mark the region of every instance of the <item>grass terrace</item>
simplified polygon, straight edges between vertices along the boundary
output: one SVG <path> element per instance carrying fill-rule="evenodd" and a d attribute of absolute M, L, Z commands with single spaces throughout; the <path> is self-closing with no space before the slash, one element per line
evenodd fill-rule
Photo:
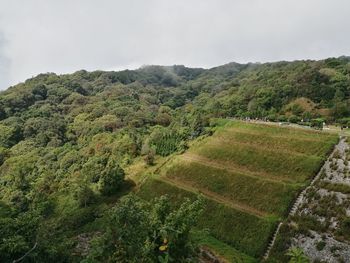
<path fill-rule="evenodd" d="M 220 242 L 225 243 L 250 257 L 260 258 L 263 254 L 278 222 L 284 219 L 288 213 L 290 207 L 298 194 L 309 182 L 318 171 L 338 140 L 337 135 L 324 132 L 271 125 L 221 120 L 213 136 L 203 138 L 193 143 L 189 150 L 183 154 L 174 157 L 155 174 L 149 178 L 142 186 L 139 195 L 146 199 L 165 194 L 169 195 L 175 204 L 184 198 L 195 198 L 197 194 L 202 194 L 206 201 L 206 208 L 197 229 L 208 229 L 210 235 Z"/>

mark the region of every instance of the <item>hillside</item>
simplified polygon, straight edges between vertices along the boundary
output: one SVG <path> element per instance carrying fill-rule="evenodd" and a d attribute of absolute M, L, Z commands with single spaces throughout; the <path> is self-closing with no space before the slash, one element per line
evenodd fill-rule
<path fill-rule="evenodd" d="M 184 197 L 190 197 L 199 193 L 203 194 L 207 203 L 206 209 L 199 224 L 199 228 L 208 228 L 212 236 L 253 257 L 259 258 L 263 256 L 270 238 L 278 223 L 286 217 L 293 202 L 298 194 L 308 183 L 317 172 L 337 141 L 337 136 L 330 134 L 301 129 L 282 128 L 275 125 L 255 124 L 228 121 L 225 125 L 218 128 L 214 135 L 195 142 L 185 153 L 175 157 L 141 187 L 140 195 L 148 199 L 155 196 L 165 194 L 172 195 L 175 201 Z"/>
<path fill-rule="evenodd" d="M 215 236 L 252 256 L 260 256 L 269 237 L 279 219 L 284 218 L 290 202 L 316 171 L 332 143 L 324 133 L 305 131 L 285 132 L 290 130 L 267 126 L 263 129 L 244 125 L 222 128 L 214 119 L 241 118 L 257 118 L 283 122 L 287 121 L 309 125 L 314 122 L 349 126 L 350 60 L 347 56 L 316 61 L 305 61 L 237 64 L 231 63 L 211 69 L 189 68 L 182 66 L 146 66 L 136 70 L 87 72 L 83 70 L 70 74 L 59 75 L 52 73 L 41 74 L 0 92 L 0 237 L 0 261 L 10 262 L 21 257 L 34 247 L 34 251 L 27 256 L 27 262 L 38 262 L 49 259 L 54 262 L 78 262 L 86 256 L 86 251 L 76 251 L 77 247 L 83 246 L 79 240 L 88 240 L 86 233 L 97 236 L 106 229 L 108 211 L 119 202 L 121 197 L 130 192 L 151 173 L 157 174 L 158 167 L 162 172 L 161 176 L 145 182 L 150 192 L 157 188 L 164 193 L 178 192 L 190 196 L 199 189 L 209 197 L 205 201 L 213 219 L 198 223 L 203 225 L 211 223 Z M 227 232 L 228 225 L 221 224 L 216 229 L 215 218 L 230 218 L 242 222 L 250 222 L 249 237 L 243 238 L 245 231 Z M 256 187 L 255 193 L 261 200 L 244 196 L 251 190 L 246 182 Z M 271 191 L 266 197 L 256 190 L 266 187 Z M 229 184 L 238 184 L 237 194 L 232 194 Z M 164 169 L 157 166 L 162 160 L 171 160 Z M 147 205 L 141 201 L 134 209 L 146 209 Z M 216 130 L 215 135 L 196 144 L 198 139 L 212 134 Z M 140 167 L 141 176 L 134 176 L 134 167 Z M 197 170 L 203 170 L 204 181 L 198 178 Z M 256 234 L 262 237 L 258 242 L 254 242 Z M 154 242 L 161 246 L 163 241 L 159 239 Z M 173 159 L 174 154 L 187 152 Z M 213 174 L 219 176 L 220 180 L 214 179 Z M 277 204 L 271 206 L 271 199 Z M 276 136 L 280 131 L 284 136 Z"/>
<path fill-rule="evenodd" d="M 350 148 L 348 138 L 342 138 L 336 146 L 334 151 L 326 161 L 320 172 L 311 185 L 304 190 L 299 201 L 281 229 L 280 233 L 277 238 L 276 244 L 272 251 L 271 257 L 278 261 L 282 262 L 287 260 L 285 253 L 289 246 L 301 247 L 312 262 L 320 260 L 328 262 L 348 262 L 350 258 L 350 228 L 349 219 L 350 211 L 349 207 L 350 203 L 350 176 L 349 172 Z"/>

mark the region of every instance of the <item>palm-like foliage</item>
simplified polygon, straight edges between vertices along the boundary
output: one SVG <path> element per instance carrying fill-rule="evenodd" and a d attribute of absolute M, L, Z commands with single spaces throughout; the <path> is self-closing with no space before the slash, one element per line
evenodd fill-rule
<path fill-rule="evenodd" d="M 290 260 L 289 263 L 308 263 L 310 262 L 308 258 L 305 256 L 304 252 L 301 248 L 295 247 L 293 247 L 289 249 L 286 255 L 290 256 Z"/>

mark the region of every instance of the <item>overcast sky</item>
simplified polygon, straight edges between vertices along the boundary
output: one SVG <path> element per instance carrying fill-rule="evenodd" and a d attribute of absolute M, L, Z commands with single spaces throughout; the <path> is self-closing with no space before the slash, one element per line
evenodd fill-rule
<path fill-rule="evenodd" d="M 344 0 L 123 0 L 0 0 L 0 90 L 43 72 L 67 73 L 82 69 L 91 70 L 101 69 L 106 70 L 118 70 L 128 68 L 135 68 L 147 64 L 160 64 L 164 65 L 183 64 L 187 66 L 210 67 L 234 61 L 239 62 L 259 62 L 302 59 L 306 58 L 317 59 L 333 56 L 350 55 L 350 0 Z"/>

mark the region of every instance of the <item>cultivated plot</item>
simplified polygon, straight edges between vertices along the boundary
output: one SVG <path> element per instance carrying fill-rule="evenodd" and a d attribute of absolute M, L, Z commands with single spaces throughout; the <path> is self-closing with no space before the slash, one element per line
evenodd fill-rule
<path fill-rule="evenodd" d="M 148 198 L 163 194 L 169 194 L 173 199 L 175 203 L 185 197 L 194 198 L 198 192 L 203 194 L 206 199 L 207 206 L 199 225 L 200 228 L 208 228 L 212 236 L 251 256 L 258 257 L 262 256 L 273 231 L 279 221 L 285 217 L 293 201 L 301 190 L 305 187 L 317 172 L 337 141 L 337 136 L 322 132 L 269 125 L 247 123 L 235 121 L 231 121 L 217 129 L 214 135 L 203 139 L 193 144 L 187 152 L 177 156 L 160 170 L 159 174 L 149 179 L 139 192 L 143 197 Z"/>

